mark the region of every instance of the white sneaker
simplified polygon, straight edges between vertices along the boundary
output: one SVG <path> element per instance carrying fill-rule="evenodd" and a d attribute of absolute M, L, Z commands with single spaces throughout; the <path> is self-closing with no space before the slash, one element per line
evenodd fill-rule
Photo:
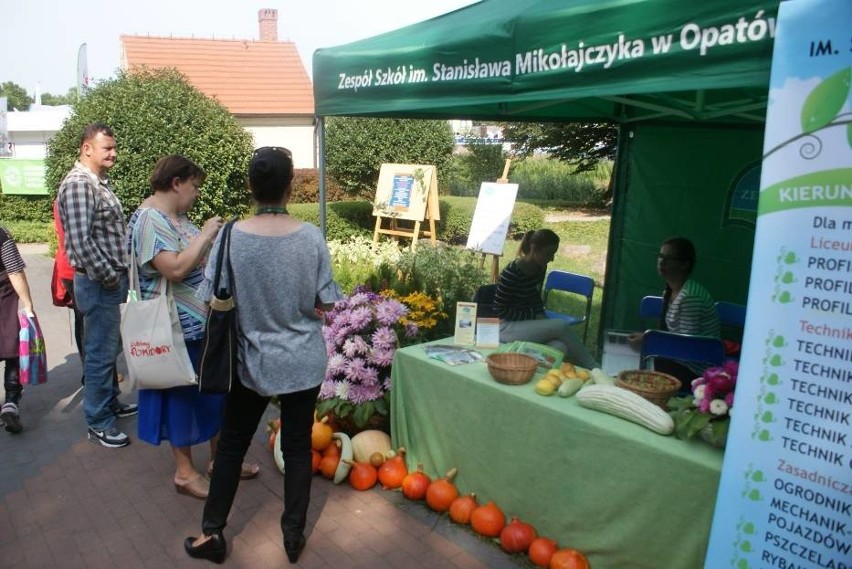
<path fill-rule="evenodd" d="M 89 426 L 88 431 L 88 436 L 89 440 L 100 443 L 102 446 L 110 448 L 118 448 L 126 446 L 130 444 L 130 440 L 128 436 L 115 427 L 105 430 L 97 430 Z"/>

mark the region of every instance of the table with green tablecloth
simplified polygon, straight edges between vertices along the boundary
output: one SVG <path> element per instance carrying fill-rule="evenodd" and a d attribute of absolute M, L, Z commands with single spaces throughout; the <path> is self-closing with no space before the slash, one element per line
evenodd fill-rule
<path fill-rule="evenodd" d="M 561 547 L 574 547 L 586 553 L 594 569 L 694 569 L 702 567 L 713 513 L 722 462 L 722 452 L 700 441 L 683 441 L 661 435 L 614 416 L 581 407 L 574 398 L 544 397 L 534 393 L 534 383 L 544 375 L 539 371 L 530 383 L 520 386 L 502 385 L 491 378 L 484 361 L 453 366 L 427 357 L 421 344 L 397 350 L 392 367 L 391 422 L 393 445 L 407 448 L 407 463 L 410 469 L 421 463 L 432 478 L 457 466 L 456 483 L 461 493 L 475 492 L 480 503 L 492 499 L 505 513 L 533 524 L 541 535 L 557 540 Z"/>

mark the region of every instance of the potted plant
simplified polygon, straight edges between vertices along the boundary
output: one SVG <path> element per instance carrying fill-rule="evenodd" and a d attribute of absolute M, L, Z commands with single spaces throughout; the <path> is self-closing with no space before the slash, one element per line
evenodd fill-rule
<path fill-rule="evenodd" d="M 675 436 L 684 439 L 692 438 L 697 435 L 711 444 L 723 448 L 726 443 L 738 372 L 738 363 L 730 359 L 724 366 L 708 368 L 700 377 L 691 382 L 691 395 L 669 399 L 668 405 L 675 423 Z"/>

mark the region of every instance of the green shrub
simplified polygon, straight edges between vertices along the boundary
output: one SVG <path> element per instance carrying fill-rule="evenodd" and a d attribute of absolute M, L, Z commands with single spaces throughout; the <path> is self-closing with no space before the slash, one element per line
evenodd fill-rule
<path fill-rule="evenodd" d="M 293 187 L 290 199 L 290 203 L 294 204 L 299 203 L 308 203 L 319 202 L 319 171 L 315 168 L 307 168 L 303 169 L 295 169 L 294 174 Z M 325 201 L 330 202 L 343 201 L 351 199 L 333 180 L 329 179 L 326 184 L 326 194 Z"/>
<path fill-rule="evenodd" d="M 483 182 L 492 182 L 501 177 L 505 162 L 502 144 L 468 144 L 458 153 L 453 156 L 450 162 L 439 175 L 439 184 L 445 188 L 445 193 L 454 196 L 478 196 L 480 187 Z M 447 179 L 442 185 L 442 177 Z"/>
<path fill-rule="evenodd" d="M 7 220 L 4 213 L 2 224 L 9 232 L 16 243 L 50 243 L 52 238 L 55 242 L 55 234 L 52 222 L 30 221 L 25 221 L 10 219 Z"/>
<path fill-rule="evenodd" d="M 50 223 L 53 219 L 52 212 L 52 200 L 51 196 L 38 195 L 9 195 L 0 193 L 0 212 L 2 212 L 2 220 L 4 224 L 14 220 L 36 222 Z"/>
<path fill-rule="evenodd" d="M 595 171 L 575 173 L 575 167 L 557 160 L 537 157 L 523 160 L 515 164 L 510 173 L 510 181 L 519 185 L 518 199 L 531 200 L 557 200 L 564 203 L 572 203 L 579 206 L 600 207 L 604 204 L 613 163 L 606 161 L 601 161 Z"/>
<path fill-rule="evenodd" d="M 364 201 L 330 202 L 326 207 L 326 236 L 328 240 L 339 240 L 344 241 L 356 236 L 372 236 L 374 225 L 374 219 L 372 215 L 372 203 Z M 319 226 L 319 203 L 303 203 L 301 204 L 288 204 L 288 210 L 292 215 L 301 220 Z"/>
<path fill-rule="evenodd" d="M 144 198 L 150 194 L 149 177 L 156 161 L 164 155 L 178 153 L 186 155 L 206 171 L 206 179 L 190 217 L 198 223 L 216 214 L 227 217 L 244 214 L 248 209 L 250 201 L 246 185 L 247 166 L 253 149 L 251 136 L 219 102 L 200 92 L 175 70 L 120 72 L 117 78 L 101 82 L 78 104 L 59 132 L 49 142 L 46 163 L 47 186 L 54 192 L 79 155 L 80 136 L 85 125 L 94 122 L 106 123 L 115 131 L 118 148 L 118 159 L 108 175 L 126 213 L 130 215 Z"/>

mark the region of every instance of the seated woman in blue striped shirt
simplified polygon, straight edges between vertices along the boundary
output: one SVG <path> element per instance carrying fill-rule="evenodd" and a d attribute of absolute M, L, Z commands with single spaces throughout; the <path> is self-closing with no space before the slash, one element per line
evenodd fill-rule
<path fill-rule="evenodd" d="M 553 259 L 559 247 L 559 236 L 548 228 L 534 231 L 529 231 L 524 235 L 520 244 L 517 258 L 509 263 L 501 272 L 495 295 L 493 306 L 501 319 L 500 330 L 500 342 L 527 341 L 548 345 L 563 352 L 567 361 L 591 369 L 599 366 L 570 325 L 564 320 L 546 318 L 542 295 L 542 288 L 548 265 Z"/>
<path fill-rule="evenodd" d="M 661 329 L 683 334 L 720 337 L 721 328 L 713 297 L 701 284 L 690 278 L 696 262 L 696 253 L 694 245 L 686 238 L 676 237 L 668 239 L 662 243 L 657 259 L 657 270 L 666 283 L 663 298 Z M 685 389 L 689 389 L 691 380 L 701 375 L 703 367 L 698 365 L 657 358 L 654 366 L 656 370 L 675 376 L 682 381 Z M 636 333 L 630 336 L 630 343 L 638 349 L 641 345 L 643 333 Z"/>

